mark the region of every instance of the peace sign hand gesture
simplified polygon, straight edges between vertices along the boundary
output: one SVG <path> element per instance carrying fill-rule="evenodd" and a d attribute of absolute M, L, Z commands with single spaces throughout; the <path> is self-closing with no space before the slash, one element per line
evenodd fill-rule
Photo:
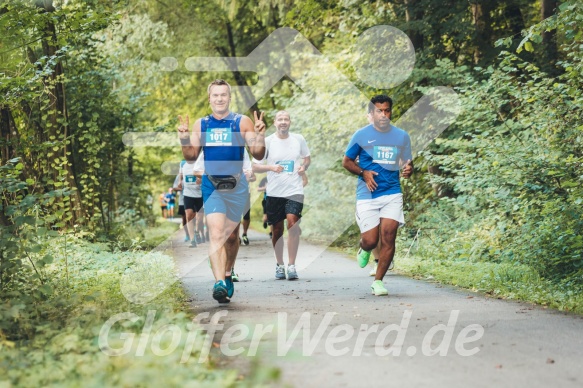
<path fill-rule="evenodd" d="M 254 111 L 254 129 L 257 134 L 265 134 L 266 126 L 263 120 L 264 112 L 261 112 L 259 118 L 257 112 L 258 111 Z"/>
<path fill-rule="evenodd" d="M 187 114 L 184 119 L 180 115 L 178 116 L 179 122 L 178 129 L 179 139 L 182 140 L 189 140 L 190 138 L 189 125 L 189 117 Z"/>

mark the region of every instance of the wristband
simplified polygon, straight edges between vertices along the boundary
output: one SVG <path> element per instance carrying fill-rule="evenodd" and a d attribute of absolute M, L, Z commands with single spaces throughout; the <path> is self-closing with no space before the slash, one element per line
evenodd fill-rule
<path fill-rule="evenodd" d="M 358 174 L 358 176 L 363 177 L 364 170 L 361 170 Z"/>
<path fill-rule="evenodd" d="M 181 146 L 190 146 L 191 144 L 191 143 L 190 139 L 183 139 L 181 138 L 180 140 Z"/>

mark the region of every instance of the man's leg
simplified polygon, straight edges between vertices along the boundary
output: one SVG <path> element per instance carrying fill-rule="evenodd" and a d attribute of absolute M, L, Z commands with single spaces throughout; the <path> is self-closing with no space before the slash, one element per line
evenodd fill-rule
<path fill-rule="evenodd" d="M 213 274 L 216 281 L 225 280 L 225 270 L 227 262 L 227 254 L 225 228 L 227 219 L 226 214 L 220 213 L 207 214 L 207 227 L 209 231 L 210 242 L 209 247 L 209 253 Z"/>
<path fill-rule="evenodd" d="M 381 218 L 380 231 L 381 248 L 380 250 L 379 261 L 375 280 L 382 280 L 388 270 L 389 266 L 393 259 L 395 252 L 395 244 L 397 232 L 399 226 L 399 222 L 395 220 L 386 218 Z"/>
<path fill-rule="evenodd" d="M 271 226 L 273 227 L 272 232 L 273 230 L 272 237 L 272 243 L 274 248 L 277 264 L 284 266 L 283 255 L 283 249 L 284 243 L 283 239 L 284 227 L 284 221 L 282 220 Z"/>
<path fill-rule="evenodd" d="M 185 210 L 186 214 L 187 223 L 188 229 L 189 234 L 191 239 L 194 239 L 194 225 L 196 221 L 195 218 L 196 218 L 196 214 L 193 209 L 189 208 Z"/>
<path fill-rule="evenodd" d="M 250 223 L 250 208 L 245 214 L 243 217 L 242 226 L 243 224 L 243 231 L 242 238 L 243 242 L 245 245 L 249 245 L 249 241 L 247 235 Z"/>
<path fill-rule="evenodd" d="M 288 214 L 286 215 L 288 234 L 288 251 L 289 261 L 288 265 L 295 265 L 295 263 L 299 246 L 299 242 L 301 233 L 300 224 L 300 219 L 297 215 L 293 214 Z"/>
<path fill-rule="evenodd" d="M 188 241 L 190 237 L 190 236 L 187 223 L 186 211 L 183 207 L 181 217 L 182 215 L 182 223 L 183 229 L 185 233 L 185 241 Z"/>
<path fill-rule="evenodd" d="M 200 208 L 202 209 L 199 209 L 197 214 L 196 217 L 196 233 L 200 233 L 199 234 L 203 243 L 205 241 L 204 222 L 205 215 L 204 212 L 204 208 Z"/>
<path fill-rule="evenodd" d="M 239 237 L 239 227 L 240 223 L 231 220 L 226 217 L 225 227 L 226 241 L 225 245 L 226 251 L 226 258 L 225 275 L 231 276 L 231 271 L 235 265 L 237 255 L 239 248 L 238 235 Z"/>
<path fill-rule="evenodd" d="M 372 254 L 374 259 L 374 263 L 373 268 L 369 273 L 370 276 L 376 276 L 376 274 L 378 267 L 378 263 L 380 255 L 381 243 L 380 238 L 379 241 L 376 247 L 372 250 Z"/>
<path fill-rule="evenodd" d="M 378 245 L 379 239 L 379 226 L 378 226 L 362 233 L 361 232 L 360 246 L 364 251 L 371 252 Z"/>
<path fill-rule="evenodd" d="M 250 224 L 250 216 L 248 217 L 244 216 L 242 223 L 243 229 L 243 235 L 246 235 L 248 231 Z"/>

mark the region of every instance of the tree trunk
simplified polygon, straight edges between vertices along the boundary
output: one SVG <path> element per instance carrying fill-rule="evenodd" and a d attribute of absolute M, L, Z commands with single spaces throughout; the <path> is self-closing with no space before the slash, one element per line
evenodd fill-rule
<path fill-rule="evenodd" d="M 405 12 L 406 20 L 408 28 L 407 33 L 416 51 L 423 49 L 423 35 L 420 31 L 419 24 L 422 20 L 424 15 L 424 11 L 419 4 L 419 0 L 405 0 Z"/>
<path fill-rule="evenodd" d="M 495 6 L 496 0 L 473 0 L 470 4 L 473 24 L 475 29 L 474 36 L 474 64 L 477 65 L 487 61 L 492 48 L 491 37 L 492 39 L 492 32 L 490 12 Z"/>
<path fill-rule="evenodd" d="M 12 117 L 9 107 L 5 106 L 0 106 L 0 134 L 1 138 L 0 143 L 1 147 L 0 152 L 0 157 L 1 165 L 5 165 L 7 161 L 11 159 L 15 156 L 14 152 L 13 141 L 13 133 L 16 134 L 16 131 Z"/>
<path fill-rule="evenodd" d="M 509 2 L 504 9 L 504 16 L 508 23 L 508 27 L 512 35 L 517 35 L 521 33 L 521 31 L 525 29 L 525 25 L 523 15 L 519 5 L 515 2 Z"/>
<path fill-rule="evenodd" d="M 552 30 L 543 32 L 544 61 L 541 67 L 548 72 L 555 75 L 557 73 L 557 69 L 555 65 L 558 59 L 558 53 L 556 39 L 556 30 Z M 541 20 L 544 20 L 551 16 L 553 16 L 557 7 L 557 0 L 541 0 Z"/>
<path fill-rule="evenodd" d="M 71 196 L 71 213 L 72 215 L 71 224 L 75 223 L 82 213 L 82 206 L 80 193 L 76 184 L 72 167 L 73 159 L 68 153 L 68 148 L 66 144 L 66 138 L 68 134 L 68 117 L 65 95 L 65 87 L 63 82 L 64 74 L 61 61 L 57 60 L 53 73 L 45 77 L 44 82 L 45 86 L 48 91 L 49 103 L 48 121 L 50 125 L 48 132 L 49 136 L 54 136 L 59 140 L 59 131 L 62 135 L 63 143 L 62 155 L 65 162 L 63 166 L 66 172 L 65 177 L 68 186 L 73 192 Z M 43 54 L 49 58 L 55 56 L 58 50 L 56 27 L 52 19 L 46 18 L 44 26 L 38 26 L 44 35 L 42 42 L 42 46 Z M 37 0 L 35 3 L 37 7 L 41 8 L 43 12 L 54 12 L 55 9 L 52 4 L 52 0 Z M 53 162 L 59 155 L 55 153 L 53 159 L 48 160 L 50 169 Z M 61 117 L 62 124 L 58 123 Z"/>

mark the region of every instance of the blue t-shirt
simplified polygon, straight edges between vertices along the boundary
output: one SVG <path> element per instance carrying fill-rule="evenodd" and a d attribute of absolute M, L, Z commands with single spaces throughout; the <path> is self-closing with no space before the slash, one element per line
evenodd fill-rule
<path fill-rule="evenodd" d="M 345 155 L 351 159 L 359 158 L 358 165 L 364 170 L 370 170 L 379 173 L 374 178 L 378 186 L 373 192 L 369 191 L 362 177 L 358 178 L 357 193 L 357 200 L 377 198 L 386 195 L 401 193 L 399 178 L 399 172 L 400 162 L 404 163 L 408 160 L 412 160 L 410 136 L 403 130 L 392 125 L 388 132 L 379 132 L 372 124 L 358 130 L 353 136 L 347 148 Z"/>

